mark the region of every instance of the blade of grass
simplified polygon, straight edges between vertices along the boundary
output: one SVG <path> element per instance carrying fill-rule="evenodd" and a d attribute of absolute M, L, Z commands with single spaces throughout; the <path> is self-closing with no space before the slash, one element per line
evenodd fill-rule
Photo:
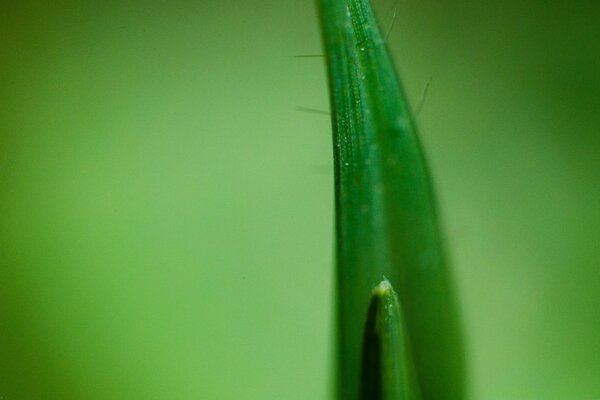
<path fill-rule="evenodd" d="M 328 69 L 333 127 L 336 199 L 337 271 L 338 399 L 343 400 L 359 399 L 360 353 L 363 317 L 367 311 L 370 291 L 384 274 L 397 289 L 405 312 L 407 329 L 413 346 L 415 365 L 424 400 L 454 400 L 464 398 L 464 368 L 462 343 L 453 291 L 444 257 L 430 181 L 409 109 L 370 6 L 367 0 L 318 0 Z"/>
<path fill-rule="evenodd" d="M 399 301 L 389 281 L 383 280 L 374 290 L 372 294 L 364 333 L 361 378 L 361 400 L 421 400 L 420 392 L 416 378 L 407 334 Z"/>

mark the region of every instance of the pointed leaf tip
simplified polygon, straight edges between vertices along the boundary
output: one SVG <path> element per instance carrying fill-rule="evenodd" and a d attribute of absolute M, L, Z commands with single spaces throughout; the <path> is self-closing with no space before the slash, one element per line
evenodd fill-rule
<path fill-rule="evenodd" d="M 364 332 L 361 379 L 361 400 L 420 400 L 421 396 L 415 373 L 414 366 L 400 304 L 397 296 L 390 282 L 385 279 L 373 289 Z"/>

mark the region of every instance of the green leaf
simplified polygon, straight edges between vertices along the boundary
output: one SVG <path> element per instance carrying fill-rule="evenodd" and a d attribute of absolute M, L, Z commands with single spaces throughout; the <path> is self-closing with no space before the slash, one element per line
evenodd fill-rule
<path fill-rule="evenodd" d="M 397 297 L 389 281 L 383 280 L 374 290 L 372 294 L 364 333 L 363 346 L 361 380 L 361 400 L 421 400 L 420 392 L 416 378 L 401 307 Z"/>
<path fill-rule="evenodd" d="M 359 394 L 361 337 L 363 324 L 362 316 L 366 314 L 371 290 L 385 274 L 397 289 L 404 309 L 407 328 L 413 348 L 416 369 L 424 400 L 455 400 L 464 398 L 464 360 L 460 327 L 451 281 L 445 259 L 435 208 L 435 203 L 426 166 L 409 109 L 368 0 L 319 0 L 322 28 L 328 69 L 333 125 L 336 202 L 337 258 L 338 396 L 340 400 L 358 400 Z"/>

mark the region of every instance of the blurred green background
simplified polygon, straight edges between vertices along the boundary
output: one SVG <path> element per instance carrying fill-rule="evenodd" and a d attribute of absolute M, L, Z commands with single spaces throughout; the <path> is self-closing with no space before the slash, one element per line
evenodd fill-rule
<path fill-rule="evenodd" d="M 297 111 L 297 107 L 329 108 L 323 59 L 293 56 L 322 53 L 315 9 L 312 1 L 234 0 L 164 1 L 1 1 L 0 8 L 0 395 L 4 400 L 327 399 L 331 391 L 333 219 L 330 124 L 327 116 Z M 600 400 L 600 111 L 600 3 L 596 1 L 458 1 L 406 0 L 397 2 L 397 20 L 388 41 L 414 109 L 420 103 L 426 82 L 433 79 L 417 119 L 434 178 L 464 316 L 473 399 Z M 394 0 L 374 1 L 384 27 L 393 20 Z"/>

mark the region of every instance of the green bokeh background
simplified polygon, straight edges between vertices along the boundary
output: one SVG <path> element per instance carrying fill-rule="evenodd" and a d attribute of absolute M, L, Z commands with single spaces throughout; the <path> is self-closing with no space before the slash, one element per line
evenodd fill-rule
<path fill-rule="evenodd" d="M 5 0 L 0 5 L 0 394 L 5 400 L 328 399 L 331 393 L 333 218 L 330 124 L 326 116 L 296 111 L 297 107 L 328 109 L 323 59 L 293 57 L 322 52 L 315 10 L 312 1 L 27 1 Z M 388 40 L 411 102 L 417 108 L 427 81 L 432 78 L 418 122 L 434 178 L 464 317 L 474 400 L 600 399 L 600 111 L 600 3 L 596 1 L 405 1 L 397 2 L 397 20 Z M 374 2 L 385 27 L 392 21 L 394 1 Z"/>

